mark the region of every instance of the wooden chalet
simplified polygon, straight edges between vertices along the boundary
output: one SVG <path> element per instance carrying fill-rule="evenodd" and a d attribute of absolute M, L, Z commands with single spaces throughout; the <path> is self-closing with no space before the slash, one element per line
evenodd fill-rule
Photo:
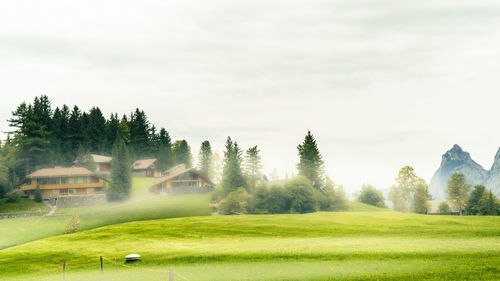
<path fill-rule="evenodd" d="M 135 161 L 132 165 L 132 176 L 137 177 L 160 177 L 162 173 L 155 171 L 155 165 L 156 159 L 145 159 L 143 160 L 139 160 Z"/>
<path fill-rule="evenodd" d="M 26 195 L 33 197 L 37 185 L 39 185 L 43 198 L 45 199 L 62 195 L 79 195 L 104 193 L 104 183 L 101 177 L 97 175 L 93 172 L 83 167 L 71 167 L 69 168 L 47 168 L 38 170 L 33 173 L 26 176 L 27 185 L 21 186 L 20 190 L 25 192 Z"/>
<path fill-rule="evenodd" d="M 111 165 L 112 157 L 99 155 L 95 154 L 91 154 L 92 157 L 94 162 L 96 163 L 96 168 L 95 172 L 105 174 L 109 174 L 111 169 Z"/>
<path fill-rule="evenodd" d="M 151 191 L 155 193 L 177 194 L 184 193 L 200 193 L 207 192 L 213 190 L 214 186 L 210 179 L 197 170 L 193 168 L 186 168 L 182 165 L 174 169 L 169 170 L 166 175 L 156 180 L 154 184 L 150 188 Z"/>

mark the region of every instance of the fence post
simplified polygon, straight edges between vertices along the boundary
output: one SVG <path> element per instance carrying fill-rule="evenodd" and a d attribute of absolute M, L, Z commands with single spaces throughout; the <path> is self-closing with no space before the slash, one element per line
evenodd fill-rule
<path fill-rule="evenodd" d="M 169 270 L 169 281 L 174 281 L 174 277 L 173 270 L 171 267 Z"/>
<path fill-rule="evenodd" d="M 101 276 L 103 273 L 103 258 L 104 257 L 100 256 L 100 262 Z"/>
<path fill-rule="evenodd" d="M 65 275 L 66 265 L 66 261 L 64 258 L 63 263 L 63 281 L 65 279 Z"/>

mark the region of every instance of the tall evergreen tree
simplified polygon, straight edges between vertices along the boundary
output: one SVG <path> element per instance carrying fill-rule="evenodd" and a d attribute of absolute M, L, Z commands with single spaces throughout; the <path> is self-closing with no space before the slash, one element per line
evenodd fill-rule
<path fill-rule="evenodd" d="M 299 175 L 307 177 L 311 182 L 312 186 L 318 189 L 322 188 L 325 184 L 324 169 L 324 163 L 321 155 L 318 149 L 316 141 L 310 131 L 308 131 L 303 143 L 298 145 L 298 149 L 300 160 L 297 166 Z"/>
<path fill-rule="evenodd" d="M 178 140 L 173 144 L 172 149 L 173 156 L 175 160 L 174 161 L 176 165 L 180 164 L 184 164 L 188 168 L 192 167 L 192 156 L 190 147 L 185 139 L 180 141 Z"/>
<path fill-rule="evenodd" d="M 118 128 L 120 124 L 120 119 L 119 119 L 117 114 L 115 113 L 116 114 L 111 114 L 109 119 L 106 122 L 106 147 L 105 154 L 109 154 L 111 153 L 113 144 L 115 139 L 118 132 Z"/>
<path fill-rule="evenodd" d="M 130 147 L 136 158 L 140 158 L 144 157 L 148 155 L 150 150 L 149 142 L 150 138 L 150 124 L 146 117 L 145 113 L 137 108 L 131 115 L 129 124 L 130 134 Z"/>
<path fill-rule="evenodd" d="M 212 160 L 212 151 L 210 143 L 208 140 L 202 142 L 200 149 L 198 158 L 199 158 L 198 162 L 199 162 L 198 166 L 200 171 L 203 175 L 208 176 L 211 168 Z"/>
<path fill-rule="evenodd" d="M 475 185 L 473 190 L 471 192 L 465 208 L 465 213 L 468 215 L 475 215 L 480 214 L 481 210 L 480 209 L 480 205 L 479 203 L 485 191 L 485 187 L 482 185 Z"/>
<path fill-rule="evenodd" d="M 98 107 L 94 107 L 89 111 L 88 127 L 87 132 L 88 134 L 89 144 L 88 144 L 90 152 L 95 153 L 101 154 L 104 152 L 106 145 L 106 120 L 101 111 Z"/>
<path fill-rule="evenodd" d="M 222 178 L 221 186 L 224 193 L 226 195 L 236 190 L 241 187 L 248 189 L 248 186 L 244 176 L 241 168 L 242 158 L 242 153 L 237 143 L 232 141 L 232 139 L 228 136 L 225 146 L 226 150 L 224 153 L 224 164 Z"/>
<path fill-rule="evenodd" d="M 82 114 L 79 108 L 75 105 L 72 110 L 69 118 L 68 125 L 68 133 L 69 141 L 71 144 L 72 158 L 75 159 L 77 151 L 80 147 L 84 145 L 84 141 L 83 130 L 84 130 L 82 122 Z"/>
<path fill-rule="evenodd" d="M 120 201 L 129 198 L 131 191 L 131 170 L 127 147 L 124 141 L 122 136 L 118 135 L 117 136 L 115 143 L 113 147 L 112 159 L 111 176 L 111 183 L 107 191 L 107 197 L 109 201 Z"/>
<path fill-rule="evenodd" d="M 164 172 L 173 166 L 174 161 L 172 153 L 172 148 L 171 139 L 168 132 L 163 128 L 161 128 L 158 136 L 159 148 L 158 155 L 157 153 L 156 169 L 161 172 Z"/>
<path fill-rule="evenodd" d="M 486 210 L 485 215 L 493 216 L 497 215 L 497 209 L 495 205 L 496 205 L 494 200 L 492 192 L 490 190 L 488 200 L 486 206 Z"/>
<path fill-rule="evenodd" d="M 255 190 L 258 181 L 261 176 L 261 167 L 262 169 L 260 151 L 257 146 L 254 146 L 246 150 L 245 157 L 245 173 L 248 178 L 249 182 L 249 186 L 252 191 Z"/>

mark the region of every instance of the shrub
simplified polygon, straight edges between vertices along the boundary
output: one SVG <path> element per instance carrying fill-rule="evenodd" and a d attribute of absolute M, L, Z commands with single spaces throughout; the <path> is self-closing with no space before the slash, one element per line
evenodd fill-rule
<path fill-rule="evenodd" d="M 66 229 L 64 233 L 65 234 L 69 234 L 73 233 L 78 232 L 80 225 L 80 219 L 78 211 L 75 209 L 74 209 L 71 214 L 69 218 L 66 223 Z"/>
<path fill-rule="evenodd" d="M 20 196 L 17 192 L 13 192 L 7 196 L 7 198 L 6 202 L 10 203 L 14 203 L 19 201 L 20 197 Z"/>
<path fill-rule="evenodd" d="M 229 193 L 227 197 L 219 202 L 219 212 L 226 215 L 241 214 L 247 214 L 249 207 L 249 201 L 251 200 L 251 196 L 247 192 L 245 189 L 240 187 L 235 191 Z"/>
<path fill-rule="evenodd" d="M 443 214 L 450 214 L 451 212 L 450 206 L 448 205 L 446 201 L 444 201 L 440 203 L 438 207 L 438 213 Z"/>
<path fill-rule="evenodd" d="M 370 205 L 383 208 L 387 206 L 385 205 L 384 201 L 384 198 L 381 192 L 371 185 L 367 184 L 369 185 L 363 185 L 360 193 L 357 199 L 359 202 Z"/>
<path fill-rule="evenodd" d="M 40 187 L 38 184 L 34 192 L 34 201 L 37 202 L 41 203 L 43 199 L 41 189 L 40 191 Z"/>
<path fill-rule="evenodd" d="M 316 202 L 313 194 L 314 190 L 310 182 L 306 177 L 302 176 L 298 176 L 293 178 L 285 184 L 285 191 L 288 198 L 288 204 L 290 212 L 295 213 L 307 213 L 316 211 Z"/>

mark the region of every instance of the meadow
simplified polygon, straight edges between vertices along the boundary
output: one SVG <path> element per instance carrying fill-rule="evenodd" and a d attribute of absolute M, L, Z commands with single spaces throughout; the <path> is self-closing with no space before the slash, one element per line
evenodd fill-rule
<path fill-rule="evenodd" d="M 500 280 L 500 217 L 473 217 L 431 216 L 408 214 L 382 210 L 378 212 L 363 211 L 351 212 L 274 215 L 214 216 L 179 218 L 132 222 L 107 226 L 74 234 L 51 237 L 0 251 L 0 259 L 2 280 L 56 280 L 62 278 L 62 259 L 67 261 L 66 280 L 168 280 L 168 268 L 174 268 L 176 280 L 417 280 Z M 124 256 L 131 253 L 142 254 L 142 261 L 132 264 L 124 264 Z M 99 256 L 104 256 L 105 272 L 101 277 L 99 270 Z"/>
<path fill-rule="evenodd" d="M 181 196 L 162 196 L 153 194 L 148 191 L 148 188 L 155 179 L 149 178 L 133 178 L 133 186 L 131 199 L 122 203 L 110 203 L 103 205 L 90 206 L 77 208 L 80 218 L 81 230 L 87 230 L 103 226 L 132 221 L 148 220 L 155 219 L 188 216 L 199 216 L 210 215 L 212 211 L 209 206 L 210 194 L 196 194 Z M 72 209 L 67 208 L 63 209 L 57 209 L 53 216 L 20 218 L 0 220 L 0 249 L 9 247 L 52 236 L 62 234 L 65 230 L 65 226 Z"/>

